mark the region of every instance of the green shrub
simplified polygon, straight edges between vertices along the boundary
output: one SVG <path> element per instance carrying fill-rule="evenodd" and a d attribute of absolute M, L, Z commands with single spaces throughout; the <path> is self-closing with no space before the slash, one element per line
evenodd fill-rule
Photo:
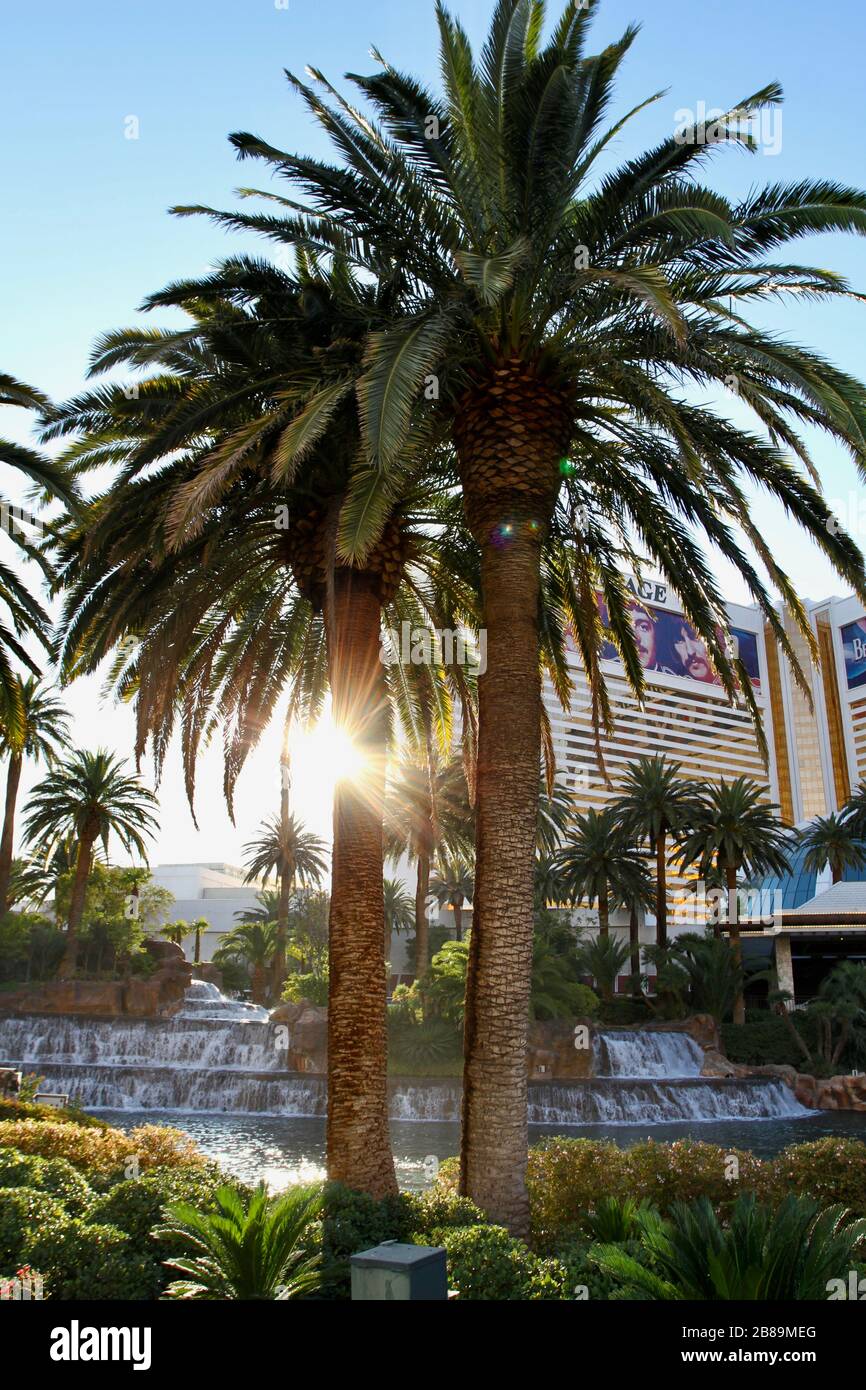
<path fill-rule="evenodd" d="M 73 1165 L 63 1158 L 49 1159 L 20 1152 L 14 1149 L 0 1148 L 0 1188 L 30 1188 L 45 1192 L 59 1201 L 68 1214 L 78 1216 L 86 1212 L 94 1200 L 94 1191 Z"/>
<path fill-rule="evenodd" d="M 746 1065 L 790 1065 L 798 1070 L 811 1073 L 813 1069 L 797 1046 L 784 1021 L 779 1017 L 766 1011 L 749 1011 L 745 1025 L 723 1024 L 721 1030 L 722 1049 L 731 1062 Z M 800 1011 L 796 1017 L 797 1027 L 811 1051 L 817 1048 L 816 1020 Z"/>
<path fill-rule="evenodd" d="M 511 1237 L 504 1227 L 473 1224 L 469 1227 L 442 1227 L 431 1231 L 422 1243 L 443 1246 L 447 1252 L 449 1289 L 456 1289 L 461 1299 L 474 1301 L 561 1300 L 569 1297 L 566 1267 L 555 1259 L 546 1259 L 534 1254 L 523 1242 Z"/>
<path fill-rule="evenodd" d="M 420 1023 L 398 1016 L 389 1019 L 389 1069 L 396 1074 L 423 1075 L 458 1075 L 462 1068 L 462 1036 L 459 1028 L 450 1020 L 433 1018 Z"/>
<path fill-rule="evenodd" d="M 319 1006 L 326 1006 L 328 1002 L 329 984 L 327 976 L 315 973 L 292 973 L 287 978 L 281 994 L 281 1000 L 285 1002 L 298 1003 L 304 1001 Z"/>
<path fill-rule="evenodd" d="M 29 1230 L 63 1219 L 63 1210 L 57 1200 L 44 1192 L 26 1187 L 0 1187 L 0 1272 L 13 1272 L 26 1261 L 25 1249 Z"/>
<path fill-rule="evenodd" d="M 587 1215 L 601 1195 L 626 1197 L 630 1192 L 625 1155 L 614 1143 L 583 1139 L 569 1139 L 553 1136 L 530 1150 L 527 1178 L 530 1203 L 533 1240 L 541 1249 L 553 1249 L 559 1239 L 585 1231 Z M 447 1182 L 451 1174 L 445 1173 L 443 1181 Z"/>
<path fill-rule="evenodd" d="M 566 1297 L 573 1300 L 610 1300 L 617 1292 L 620 1287 L 618 1280 L 612 1274 L 604 1272 L 589 1258 L 589 1253 L 593 1248 L 593 1243 L 575 1238 L 561 1243 L 557 1246 L 557 1257 L 566 1271 Z M 633 1258 L 646 1262 L 646 1256 L 639 1241 L 631 1240 L 620 1243 L 619 1248 Z"/>
<path fill-rule="evenodd" d="M 193 1142 L 179 1130 L 160 1125 L 147 1125 L 125 1132 L 105 1126 L 95 1130 L 66 1122 L 29 1119 L 0 1121 L 0 1148 L 9 1147 L 48 1158 L 64 1158 L 90 1177 L 119 1178 L 132 1161 L 142 1169 L 203 1165 L 205 1161 Z"/>
<path fill-rule="evenodd" d="M 821 1206 L 840 1203 L 858 1216 L 866 1216 L 866 1145 L 859 1139 L 825 1137 L 817 1140 L 788 1147 L 779 1154 L 772 1164 L 772 1194 L 778 1202 L 790 1194 L 813 1197 Z"/>
<path fill-rule="evenodd" d="M 690 1140 L 661 1144 L 651 1140 L 632 1147 L 625 1155 L 628 1189 L 635 1197 L 647 1199 L 665 1215 L 676 1201 L 688 1202 L 705 1195 L 719 1211 L 727 1211 L 744 1192 L 753 1192 L 762 1198 L 772 1187 L 772 1165 L 763 1162 L 750 1152 L 723 1148 L 717 1145 Z M 736 1171 L 731 1160 L 736 1160 Z"/>
<path fill-rule="evenodd" d="M 96 1224 L 62 1216 L 29 1228 L 25 1234 L 24 1253 L 25 1260 L 44 1275 L 47 1296 L 53 1299 L 70 1300 L 142 1300 L 154 1297 L 149 1256 L 142 1255 L 126 1233 L 113 1226 Z"/>

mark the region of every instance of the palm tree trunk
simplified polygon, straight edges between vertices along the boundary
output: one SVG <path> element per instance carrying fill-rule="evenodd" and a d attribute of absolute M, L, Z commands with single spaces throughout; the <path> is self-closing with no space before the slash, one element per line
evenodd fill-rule
<path fill-rule="evenodd" d="M 381 607 L 372 575 L 339 566 L 335 572 L 329 619 L 329 666 L 334 720 L 350 737 L 363 758 L 363 772 L 354 780 L 341 781 L 335 790 L 330 935 L 327 1156 L 329 1178 L 378 1198 L 397 1191 L 388 1122 L 386 992 L 384 953 L 383 812 L 386 736 L 385 669 L 380 660 Z"/>
<path fill-rule="evenodd" d="M 466 519 L 481 552 L 482 623 L 487 635 L 486 669 L 478 679 L 479 723 L 476 820 L 476 882 L 466 990 L 460 1191 L 519 1236 L 528 1233 L 529 1209 L 525 1178 L 528 1149 L 526 1060 L 532 964 L 535 845 L 540 761 L 539 595 L 541 545 L 549 527 L 561 478 L 559 467 L 568 436 L 564 400 L 517 365 L 503 363 L 486 384 L 470 391 L 460 405 L 455 431 Z"/>
<path fill-rule="evenodd" d="M 742 966 L 742 944 L 740 936 L 738 911 L 737 874 L 736 868 L 728 866 L 726 870 L 728 925 L 730 943 L 737 966 Z M 745 1024 L 745 1004 L 742 988 L 738 993 L 734 1006 L 733 1019 L 735 1024 Z"/>
<path fill-rule="evenodd" d="M 462 941 L 463 937 L 462 932 L 462 903 L 458 902 L 452 903 L 454 917 L 455 937 L 456 941 Z"/>
<path fill-rule="evenodd" d="M 75 873 L 72 886 L 68 918 L 66 948 L 58 970 L 58 979 L 73 979 L 77 967 L 78 941 L 77 935 L 83 916 L 88 879 L 91 865 L 92 851 L 95 835 L 93 831 L 85 830 L 78 847 Z"/>
<path fill-rule="evenodd" d="M 599 928 L 599 936 L 606 938 L 609 934 L 609 897 L 606 885 L 600 892 L 598 898 Z"/>
<path fill-rule="evenodd" d="M 0 841 L 0 917 L 7 912 L 13 855 L 15 812 L 23 759 L 21 754 L 13 754 L 10 758 L 7 774 L 5 807 L 2 837 Z"/>
<path fill-rule="evenodd" d="M 418 855 L 415 900 L 415 965 L 416 977 L 419 982 L 423 981 L 429 967 L 429 923 L 427 915 L 427 901 L 429 896 L 430 860 L 424 853 Z"/>
<path fill-rule="evenodd" d="M 255 964 L 251 974 L 251 992 L 253 1004 L 264 1005 L 267 997 L 267 969 L 260 961 Z"/>
<path fill-rule="evenodd" d="M 641 955 L 638 912 L 636 905 L 632 904 L 630 908 L 629 921 L 630 949 L 630 968 L 632 976 L 638 977 L 640 973 Z"/>
<path fill-rule="evenodd" d="M 656 847 L 656 943 L 658 947 L 663 948 L 667 947 L 667 906 L 666 883 L 666 835 L 663 831 L 657 838 Z"/>

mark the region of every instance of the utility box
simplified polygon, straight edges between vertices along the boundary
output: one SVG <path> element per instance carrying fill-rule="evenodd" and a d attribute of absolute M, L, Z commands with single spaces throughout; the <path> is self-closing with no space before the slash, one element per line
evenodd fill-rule
<path fill-rule="evenodd" d="M 440 1247 L 425 1247 L 388 1241 L 372 1249 L 351 1256 L 351 1299 L 363 1301 L 446 1301 L 448 1297 L 446 1251 Z"/>

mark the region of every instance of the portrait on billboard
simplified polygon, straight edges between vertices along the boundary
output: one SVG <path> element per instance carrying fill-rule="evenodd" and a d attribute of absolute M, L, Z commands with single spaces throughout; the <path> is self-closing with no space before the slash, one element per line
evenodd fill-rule
<path fill-rule="evenodd" d="M 674 676 L 701 684 L 720 686 L 721 682 L 712 665 L 706 645 L 692 625 L 682 614 L 658 608 L 635 600 L 628 607 L 640 662 L 647 674 L 655 673 Z M 742 660 L 753 687 L 760 690 L 760 675 L 757 634 L 736 628 L 731 631 L 734 656 Z M 605 642 L 601 654 L 601 660 L 620 662 L 619 654 L 613 643 Z M 598 595 L 599 610 L 603 623 L 607 624 L 607 612 L 602 597 Z M 864 658 L 864 682 L 866 682 L 866 658 Z"/>

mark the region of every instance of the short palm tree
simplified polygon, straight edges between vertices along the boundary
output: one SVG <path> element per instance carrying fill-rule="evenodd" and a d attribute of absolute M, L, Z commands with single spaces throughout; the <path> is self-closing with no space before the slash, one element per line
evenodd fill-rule
<path fill-rule="evenodd" d="M 268 985 L 273 973 L 273 964 L 278 945 L 278 930 L 276 922 L 250 922 L 239 925 L 223 936 L 213 958 L 217 967 L 223 962 L 242 965 L 249 975 L 253 1002 L 262 1006 L 268 1002 L 269 990 Z"/>
<path fill-rule="evenodd" d="M 407 932 L 415 926 L 415 901 L 402 882 L 396 878 L 384 877 L 385 944 L 385 960 L 390 962 L 393 932 Z"/>
<path fill-rule="evenodd" d="M 56 846 L 69 836 L 75 837 L 76 860 L 69 907 L 66 950 L 59 972 L 61 978 L 72 978 L 77 964 L 77 935 L 83 913 L 88 878 L 96 844 L 100 841 L 106 854 L 113 835 L 125 850 L 147 860 L 147 841 L 159 828 L 154 812 L 159 803 L 137 776 L 127 774 L 125 762 L 104 749 L 93 752 L 75 750 L 56 763 L 32 792 L 25 810 L 25 834 L 28 842 L 49 858 Z"/>
<path fill-rule="evenodd" d="M 264 888 L 255 894 L 258 907 L 238 910 L 233 914 L 236 920 L 243 923 L 258 923 L 275 922 L 277 918 L 279 901 L 279 890 Z"/>
<path fill-rule="evenodd" d="M 611 899 L 628 901 L 634 894 L 635 887 L 646 870 L 640 854 L 623 832 L 615 810 L 608 806 L 598 812 L 592 807 L 585 813 L 576 813 L 573 818 L 568 843 L 559 853 L 557 863 L 570 897 L 573 901 L 587 900 L 598 904 L 599 931 L 602 936 L 608 935 Z"/>
<path fill-rule="evenodd" d="M 593 978 L 605 1003 L 611 1003 L 615 996 L 617 981 L 625 964 L 630 960 L 631 950 L 630 942 L 621 941 L 605 934 L 580 943 L 577 949 L 577 960 L 581 972 Z"/>
<path fill-rule="evenodd" d="M 474 894 L 474 872 L 472 864 L 464 857 L 458 855 L 450 856 L 441 854 L 436 869 L 431 876 L 429 887 L 430 893 L 440 907 L 451 907 L 454 917 L 455 937 L 459 942 L 463 938 L 462 916 L 464 905 L 471 902 Z"/>
<path fill-rule="evenodd" d="M 805 348 L 788 344 L 747 321 L 749 305 L 787 292 L 824 298 L 851 293 L 835 275 L 782 262 L 775 251 L 808 231 L 866 231 L 866 194 L 824 179 L 763 188 L 734 204 L 696 177 L 717 145 L 754 145 L 741 116 L 780 102 L 776 84 L 739 101 L 726 120 L 703 122 L 616 167 L 610 144 L 629 117 L 604 127 L 615 80 L 638 30 L 592 55 L 587 46 L 597 0 L 568 4 L 546 35 L 542 0 L 496 0 L 485 46 L 476 58 L 463 26 L 436 0 L 443 93 L 434 93 L 375 53 L 377 71 L 350 79 L 375 112 L 375 122 L 314 71 L 317 88 L 290 78 L 338 149 L 338 163 L 294 156 L 246 132 L 231 137 L 241 155 L 267 161 L 291 186 L 283 215 L 216 214 L 221 222 L 344 257 L 358 273 L 375 272 L 384 257 L 412 277 L 413 292 L 388 326 L 370 335 L 360 396 L 371 474 L 355 478 L 341 544 L 361 551 L 380 530 L 387 476 L 399 476 L 405 446 L 421 412 L 447 423 L 455 444 L 466 519 L 479 548 L 488 669 L 480 688 L 476 950 L 467 1003 L 462 1188 L 495 1217 L 526 1230 L 526 1131 L 514 1119 L 525 1111 L 538 767 L 540 762 L 539 599 L 543 546 L 567 544 L 563 611 L 583 658 L 598 718 L 611 716 L 600 663 L 603 635 L 594 590 L 603 588 L 611 632 L 638 692 L 644 679 L 628 617 L 629 592 L 613 555 L 612 537 L 625 533 L 630 553 L 645 551 L 682 599 L 686 615 L 706 642 L 725 692 L 758 712 L 747 673 L 728 646 L 722 597 L 700 543 L 708 537 L 739 571 L 786 653 L 792 652 L 770 594 L 735 535 L 740 526 L 793 608 L 807 643 L 815 650 L 807 615 L 749 512 L 755 482 L 777 497 L 859 593 L 865 594 L 862 559 L 850 537 L 830 534 L 828 507 L 807 476 L 807 451 L 798 429 L 819 422 L 864 465 L 864 387 Z M 733 388 L 760 428 L 744 429 L 694 396 L 729 392 Z M 575 517 L 590 518 L 576 535 Z"/>
<path fill-rule="evenodd" d="M 161 927 L 158 934 L 166 940 L 182 948 L 185 940 L 191 935 L 192 929 L 189 922 L 184 919 L 178 919 Z"/>
<path fill-rule="evenodd" d="M 714 867 L 724 874 L 727 893 L 727 925 L 733 950 L 738 964 L 742 963 L 737 887 L 738 875 L 744 873 L 751 877 L 788 871 L 792 844 L 788 828 L 778 816 L 779 807 L 766 800 L 766 789 L 752 779 L 742 776 L 733 781 L 721 780 L 719 784 L 705 788 L 689 827 L 680 832 L 678 839 L 679 852 L 686 862 L 699 864 L 703 874 Z M 745 1021 L 745 1004 L 741 990 L 735 1004 L 734 1023 Z"/>
<path fill-rule="evenodd" d="M 20 779 L 24 758 L 49 763 L 69 744 L 68 712 L 52 690 L 39 683 L 35 677 L 29 676 L 17 681 L 22 721 L 17 719 L 9 727 L 0 719 L 0 751 L 9 755 L 2 837 L 0 841 L 0 917 L 7 911 L 9 903 L 9 887 L 13 852 L 15 817 Z"/>
<path fill-rule="evenodd" d="M 200 917 L 191 922 L 191 930 L 194 937 L 194 952 L 193 959 L 195 964 L 199 964 L 201 959 L 201 943 L 202 937 L 210 928 L 210 923 L 207 918 Z"/>
<path fill-rule="evenodd" d="M 829 864 L 833 883 L 840 882 L 846 869 L 862 869 L 866 863 L 866 846 L 861 838 L 854 833 L 852 822 L 833 812 L 824 817 L 817 817 L 797 834 L 797 845 L 807 851 L 803 866 L 810 872 L 821 873 Z"/>
<path fill-rule="evenodd" d="M 170 1247 L 172 1256 L 163 1263 L 186 1277 L 170 1283 L 165 1296 L 178 1299 L 257 1300 L 283 1301 L 312 1295 L 322 1284 L 321 1253 L 316 1249 L 315 1224 L 321 1219 L 322 1199 L 320 1188 L 297 1186 L 272 1199 L 263 1185 L 247 1196 L 227 1184 L 215 1192 L 213 1212 L 202 1212 L 186 1202 L 169 1205 L 163 1222 L 154 1232 L 155 1237 Z"/>
<path fill-rule="evenodd" d="M 301 822 L 291 815 L 271 817 L 262 822 L 259 835 L 244 847 L 244 856 L 247 872 L 244 881 L 248 883 L 266 879 L 273 873 L 280 883 L 276 919 L 278 929 L 278 942 L 274 960 L 274 995 L 279 998 L 286 975 L 286 950 L 288 939 L 290 898 L 296 882 L 306 885 L 320 885 L 327 868 L 325 843 L 313 833 L 304 830 Z"/>
<path fill-rule="evenodd" d="M 616 810 L 628 832 L 636 839 L 649 842 L 655 855 L 656 873 L 656 945 L 664 947 L 667 941 L 667 852 L 669 836 L 687 825 L 696 807 L 696 788 L 681 776 L 681 764 L 670 761 L 664 756 L 641 756 L 631 764 L 620 785 L 620 793 L 615 804 Z"/>

